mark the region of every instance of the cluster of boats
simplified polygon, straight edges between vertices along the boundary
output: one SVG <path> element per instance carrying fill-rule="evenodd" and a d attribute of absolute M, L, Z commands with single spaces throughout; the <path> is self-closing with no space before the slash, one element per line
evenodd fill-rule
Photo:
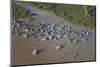
<path fill-rule="evenodd" d="M 67 39 L 69 43 L 73 41 L 74 42 L 76 43 L 80 41 L 81 40 L 83 42 L 85 42 L 88 38 L 89 32 L 82 29 L 76 29 L 71 27 L 67 27 L 67 25 L 65 25 L 62 23 L 51 23 L 51 24 L 47 22 L 43 22 L 36 25 L 35 23 L 35 25 L 32 23 L 28 21 L 27 22 L 19 20 L 16 20 L 15 22 L 14 20 L 11 26 L 11 30 L 13 34 L 14 32 L 17 36 L 21 36 L 25 38 L 30 38 L 28 37 L 35 36 L 33 37 L 38 38 L 42 40 L 42 41 L 51 40 L 66 39 Z M 73 35 L 74 38 L 72 38 Z M 81 39 L 79 39 L 80 37 Z"/>
<path fill-rule="evenodd" d="M 11 29 L 12 33 L 18 36 L 20 36 L 24 38 L 29 38 L 33 36 L 33 37 L 38 38 L 42 41 L 53 40 L 67 39 L 65 40 L 69 42 L 67 43 L 77 43 L 81 41 L 82 42 L 86 42 L 84 41 L 88 40 L 88 34 L 89 36 L 90 32 L 86 31 L 83 29 L 76 29 L 68 26 L 62 23 L 52 23 L 44 22 L 37 24 L 33 24 L 33 22 L 27 21 L 18 20 L 14 20 L 11 25 Z M 55 49 L 61 49 L 65 46 L 62 44 L 57 44 L 56 46 L 55 44 Z M 38 54 L 38 50 L 36 49 L 33 50 L 33 55 L 37 55 Z"/>

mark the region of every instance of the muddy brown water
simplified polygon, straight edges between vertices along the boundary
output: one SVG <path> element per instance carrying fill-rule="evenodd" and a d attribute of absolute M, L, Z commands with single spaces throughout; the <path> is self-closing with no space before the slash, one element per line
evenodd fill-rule
<path fill-rule="evenodd" d="M 12 38 L 12 49 L 11 47 L 12 51 L 11 50 L 12 54 L 12 64 L 19 65 L 33 64 L 37 64 L 50 63 L 65 62 L 81 61 L 90 61 L 95 60 L 95 42 L 90 40 L 91 41 L 89 41 L 85 43 L 72 44 L 74 43 L 69 44 L 67 41 L 68 40 L 64 40 L 62 39 L 58 40 L 54 41 L 56 40 L 44 41 L 38 41 L 33 37 L 29 38 L 25 38 L 19 37 L 15 35 L 13 35 Z M 45 49 L 44 51 L 35 56 L 33 56 L 32 51 L 36 48 L 41 48 Z M 58 43 L 63 44 L 65 45 L 63 49 L 59 50 L 56 50 L 55 47 L 56 44 L 60 44 Z M 77 53 L 80 55 L 75 58 L 74 57 Z"/>
<path fill-rule="evenodd" d="M 84 28 L 85 29 L 89 31 L 90 32 L 92 33 L 88 36 L 89 40 L 83 43 L 84 42 L 75 43 L 77 44 L 72 43 L 68 43 L 67 39 L 52 40 L 44 41 L 39 40 L 39 42 L 36 38 L 32 37 L 28 38 L 24 38 L 20 36 L 16 36 L 15 34 L 11 34 L 11 64 L 14 65 L 20 65 L 35 64 L 53 63 L 66 62 L 84 61 L 91 61 L 95 60 L 95 49 L 96 51 L 95 47 L 96 43 L 95 45 L 95 30 L 92 30 Z M 44 20 L 50 23 L 58 22 L 56 23 L 58 23 L 62 21 L 62 19 L 58 18 L 57 16 L 51 15 L 46 12 L 45 11 L 34 8 L 31 8 L 37 11 L 37 13 L 41 14 L 35 18 L 37 19 L 33 21 L 33 24 L 37 24 L 43 22 Z M 32 53 L 35 48 L 43 48 L 44 50 L 44 51 L 39 53 L 39 54 L 35 56 L 34 57 Z M 63 20 L 66 25 L 67 24 L 70 27 L 76 27 L 78 29 L 83 28 L 78 26 L 77 26 Z M 64 44 L 64 48 L 60 49 L 62 50 L 57 50 L 55 47 L 56 44 Z"/>

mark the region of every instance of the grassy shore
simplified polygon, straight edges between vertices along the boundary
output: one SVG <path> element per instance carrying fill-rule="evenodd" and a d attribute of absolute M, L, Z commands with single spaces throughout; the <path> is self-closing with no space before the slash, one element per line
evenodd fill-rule
<path fill-rule="evenodd" d="M 47 3 L 43 3 L 37 2 L 39 3 L 33 2 L 35 3 L 31 2 L 23 2 L 26 3 L 30 6 L 33 7 L 41 8 L 40 9 L 48 11 L 53 14 L 55 14 L 55 15 L 65 19 L 66 20 L 71 22 L 75 24 L 84 26 L 88 28 L 95 28 L 96 24 L 96 18 L 95 20 L 96 14 L 96 7 L 94 6 L 80 5 L 73 5 L 59 4 L 53 4 L 55 3 L 51 4 Z"/>
<path fill-rule="evenodd" d="M 95 28 L 96 24 L 96 17 L 95 19 L 96 15 L 96 7 L 94 6 L 80 5 L 73 5 L 69 4 L 71 5 L 67 4 L 58 4 L 52 3 L 54 4 L 47 3 L 33 2 L 23 2 L 21 3 L 26 3 L 28 5 L 32 7 L 36 7 L 43 10 L 50 12 L 50 13 L 60 17 L 68 21 L 69 21 L 74 24 L 84 26 L 88 28 Z M 27 10 L 26 12 L 24 9 L 20 8 L 14 4 L 16 6 L 13 6 L 13 17 L 17 18 L 21 16 L 24 16 L 22 17 L 27 16 L 28 16 Z"/>
<path fill-rule="evenodd" d="M 14 2 L 13 1 L 11 8 L 12 14 L 12 18 L 16 19 L 22 17 L 27 17 L 28 16 L 28 12 L 24 9 L 22 8 Z"/>

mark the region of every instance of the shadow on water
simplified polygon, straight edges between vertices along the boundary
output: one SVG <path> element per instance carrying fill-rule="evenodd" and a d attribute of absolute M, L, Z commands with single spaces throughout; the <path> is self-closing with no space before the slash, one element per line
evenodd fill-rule
<path fill-rule="evenodd" d="M 45 51 L 45 48 L 41 48 L 37 49 L 37 54 L 39 54 Z"/>
<path fill-rule="evenodd" d="M 65 46 L 66 45 L 61 45 L 60 49 L 63 49 Z"/>

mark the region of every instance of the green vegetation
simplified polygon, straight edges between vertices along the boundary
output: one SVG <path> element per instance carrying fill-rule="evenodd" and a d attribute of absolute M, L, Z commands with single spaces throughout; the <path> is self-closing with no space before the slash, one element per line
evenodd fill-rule
<path fill-rule="evenodd" d="M 65 19 L 65 20 L 70 21 L 70 22 L 78 25 L 87 27 L 88 28 L 95 28 L 96 24 L 96 17 L 95 19 L 96 15 L 96 7 L 94 6 L 80 5 L 73 5 L 59 4 L 53 4 L 55 3 L 51 4 L 47 3 L 33 2 L 27 2 L 21 1 L 22 3 L 26 3 L 28 5 L 32 7 L 35 7 L 46 11 L 50 12 L 50 13 Z M 13 3 L 12 10 L 12 16 L 15 18 L 23 17 L 27 17 L 28 16 L 28 12 L 24 9 L 17 5 Z"/>
<path fill-rule="evenodd" d="M 27 17 L 28 13 L 25 9 L 21 8 L 20 6 L 15 3 L 12 3 L 12 18 L 16 19 L 21 17 L 25 18 L 23 17 Z"/>
<path fill-rule="evenodd" d="M 67 20 L 75 24 L 84 26 L 90 28 L 94 28 L 96 25 L 96 18 L 95 20 L 96 14 L 96 7 L 94 6 L 80 5 L 73 5 L 59 4 L 55 4 L 43 3 L 37 2 L 39 3 L 33 2 L 35 3 L 31 2 L 23 2 L 26 3 L 30 6 L 33 7 L 41 8 L 39 9 L 45 10 L 53 14 L 55 14 L 55 15 L 65 19 L 66 20 Z"/>

